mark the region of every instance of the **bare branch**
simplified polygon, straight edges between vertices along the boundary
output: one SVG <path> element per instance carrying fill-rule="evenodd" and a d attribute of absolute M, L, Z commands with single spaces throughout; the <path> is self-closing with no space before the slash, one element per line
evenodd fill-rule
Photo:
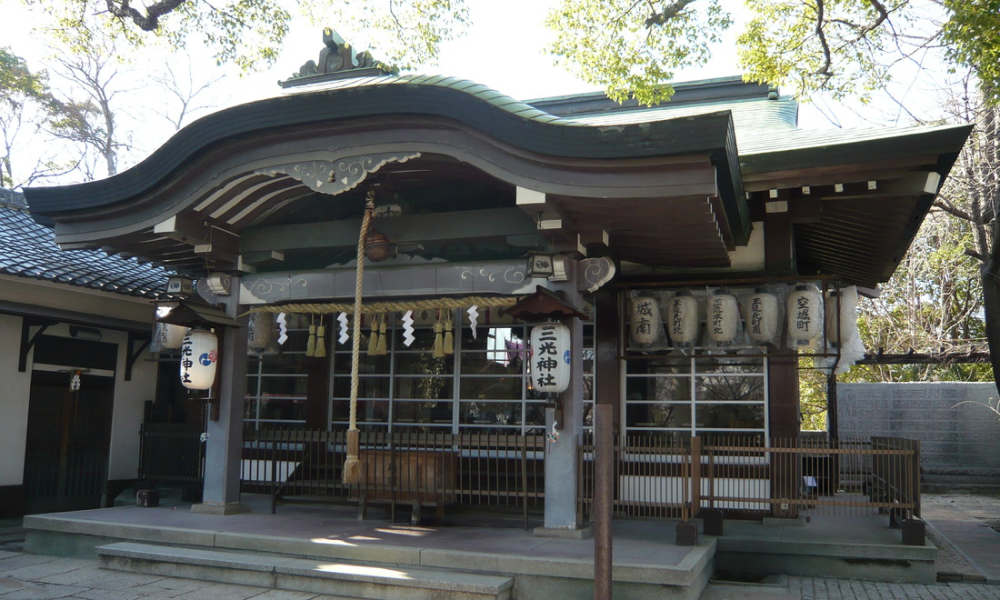
<path fill-rule="evenodd" d="M 645 23 L 646 27 L 651 27 L 655 25 L 663 25 L 675 17 L 689 5 L 698 0 L 676 0 L 670 4 L 664 6 L 663 10 L 658 13 L 654 13 L 646 19 Z"/>

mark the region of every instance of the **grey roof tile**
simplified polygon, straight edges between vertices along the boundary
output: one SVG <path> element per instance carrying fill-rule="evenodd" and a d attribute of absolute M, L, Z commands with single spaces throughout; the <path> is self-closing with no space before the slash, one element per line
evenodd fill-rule
<path fill-rule="evenodd" d="M 153 299 L 164 296 L 167 278 L 171 273 L 163 268 L 139 263 L 134 259 L 127 259 L 98 250 L 60 250 L 54 241 L 52 230 L 35 222 L 28 212 L 22 194 L 0 188 L 0 273 L 54 282 L 132 296 Z"/>

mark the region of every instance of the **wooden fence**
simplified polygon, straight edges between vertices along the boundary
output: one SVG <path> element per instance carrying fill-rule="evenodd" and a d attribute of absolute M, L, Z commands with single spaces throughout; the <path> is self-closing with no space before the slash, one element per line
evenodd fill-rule
<path fill-rule="evenodd" d="M 919 441 L 894 438 L 874 438 L 866 440 L 834 440 L 821 443 L 778 439 L 764 443 L 758 438 L 713 438 L 707 442 L 697 437 L 681 446 L 668 437 L 632 436 L 616 441 L 614 463 L 614 515 L 621 517 L 656 517 L 691 518 L 706 509 L 720 510 L 732 517 L 827 515 L 847 516 L 889 513 L 893 519 L 920 516 Z M 592 440 L 586 439 L 580 450 L 580 486 L 579 511 L 585 520 L 592 510 L 594 457 Z"/>

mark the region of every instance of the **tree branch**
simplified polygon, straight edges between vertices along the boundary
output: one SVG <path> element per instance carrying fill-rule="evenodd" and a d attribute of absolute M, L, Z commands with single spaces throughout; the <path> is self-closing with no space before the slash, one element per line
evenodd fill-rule
<path fill-rule="evenodd" d="M 646 19 L 645 24 L 647 28 L 656 25 L 663 25 L 676 16 L 689 5 L 698 0 L 677 0 L 665 6 L 662 11 L 658 13 L 654 13 Z"/>
<path fill-rule="evenodd" d="M 115 18 L 132 20 L 142 31 L 155 31 L 159 25 L 159 18 L 171 12 L 189 0 L 162 0 L 146 7 L 146 13 L 144 14 L 130 5 L 131 0 L 106 0 L 108 10 Z"/>

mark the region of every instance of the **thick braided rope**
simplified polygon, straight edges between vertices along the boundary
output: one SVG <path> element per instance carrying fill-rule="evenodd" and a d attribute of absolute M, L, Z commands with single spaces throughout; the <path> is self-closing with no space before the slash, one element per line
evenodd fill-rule
<path fill-rule="evenodd" d="M 357 400 L 359 383 L 360 342 L 361 328 L 362 287 L 365 255 L 364 246 L 373 209 L 373 202 L 371 197 L 369 196 L 362 222 L 359 238 L 357 254 L 356 284 L 353 311 L 356 316 L 353 321 L 353 333 L 351 383 L 349 422 L 349 429 L 356 429 Z"/>
<path fill-rule="evenodd" d="M 431 299 L 377 302 L 361 306 L 360 310 L 361 314 L 366 314 L 392 312 L 404 312 L 409 310 L 460 309 L 475 306 L 486 308 L 504 308 L 515 305 L 519 298 L 509 296 L 501 297 L 488 297 L 472 296 L 470 297 L 454 298 L 446 297 Z M 356 304 L 340 303 L 297 303 L 280 305 L 265 305 L 253 308 L 243 315 L 254 313 L 266 313 L 309 314 L 342 313 L 353 314 L 358 310 Z"/>

